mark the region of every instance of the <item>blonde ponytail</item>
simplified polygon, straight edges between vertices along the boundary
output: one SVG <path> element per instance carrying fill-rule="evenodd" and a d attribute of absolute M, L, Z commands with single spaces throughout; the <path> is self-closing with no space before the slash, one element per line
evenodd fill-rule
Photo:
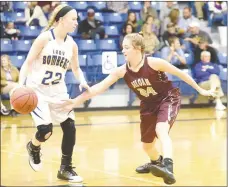
<path fill-rule="evenodd" d="M 49 30 L 55 23 L 55 20 L 56 16 L 60 10 L 66 6 L 68 5 L 66 4 L 60 4 L 62 5 L 58 5 L 53 11 L 49 20 L 48 25 L 44 28 L 42 32 Z"/>

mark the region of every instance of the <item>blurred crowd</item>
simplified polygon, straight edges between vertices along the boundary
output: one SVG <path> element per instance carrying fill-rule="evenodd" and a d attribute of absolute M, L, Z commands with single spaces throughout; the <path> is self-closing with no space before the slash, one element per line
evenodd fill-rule
<path fill-rule="evenodd" d="M 206 23 L 206 27 L 221 26 L 227 26 L 227 1 L 203 2 L 185 2 L 184 8 L 180 8 L 180 2 L 157 2 L 156 6 L 152 6 L 154 2 L 146 1 L 141 2 L 142 6 L 141 10 L 138 12 L 130 10 L 129 2 L 106 2 L 106 7 L 99 11 L 101 14 L 114 13 L 125 15 L 126 19 L 118 26 L 120 33 L 118 40 L 119 50 L 121 50 L 124 36 L 130 33 L 139 32 L 145 39 L 145 51 L 148 56 L 161 57 L 180 69 L 190 68 L 196 81 L 204 87 L 210 89 L 217 89 L 219 94 L 216 99 L 216 109 L 224 109 L 220 99 L 224 94 L 222 91 L 219 76 L 221 68 L 219 68 L 218 49 L 213 47 L 213 40 L 208 32 L 202 28 L 201 23 Z M 105 24 L 96 17 L 96 9 L 90 7 L 86 10 L 84 19 L 79 13 L 78 20 L 79 23 L 77 33 L 80 39 L 90 39 L 95 40 L 104 39 L 108 39 L 109 35 L 105 31 Z M 50 14 L 55 7 L 62 2 L 42 1 L 32 2 L 27 2 L 24 12 L 24 17 L 20 19 L 25 23 L 25 26 L 37 26 L 42 28 L 47 25 Z M 1 55 L 1 94 L 9 93 L 12 88 L 17 84 L 19 73 L 18 69 L 13 66 L 8 55 Z M 9 21 L 1 25 L 1 38 L 7 38 L 11 40 L 21 40 L 21 30 L 13 21 Z M 1 2 L 0 11 L 2 13 L 14 11 L 12 1 Z M 1 113 L 8 114 L 9 112 L 1 101 Z"/>

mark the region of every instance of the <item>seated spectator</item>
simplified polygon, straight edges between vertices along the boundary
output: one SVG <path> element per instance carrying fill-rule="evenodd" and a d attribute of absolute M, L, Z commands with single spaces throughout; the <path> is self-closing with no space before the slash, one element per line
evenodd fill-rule
<path fill-rule="evenodd" d="M 205 4 L 205 2 L 201 1 L 196 1 L 194 2 L 196 10 L 196 15 L 199 20 L 202 20 L 204 17 L 203 11 L 203 7 Z"/>
<path fill-rule="evenodd" d="M 176 36 L 180 41 L 183 35 L 183 33 L 181 32 L 179 32 L 179 30 L 176 26 L 176 25 L 172 23 L 168 23 L 170 24 L 167 24 L 167 29 L 164 33 L 162 37 L 163 40 L 166 46 L 170 45 L 168 43 L 168 39 L 173 36 Z"/>
<path fill-rule="evenodd" d="M 105 30 L 103 25 L 100 20 L 95 19 L 95 14 L 94 10 L 90 8 L 87 12 L 87 18 L 79 23 L 78 29 L 78 33 L 80 33 L 83 39 L 103 39 L 109 37 L 105 34 Z"/>
<path fill-rule="evenodd" d="M 184 43 L 185 47 L 187 50 L 191 50 L 191 51 L 195 50 L 195 49 L 199 43 L 200 38 L 202 38 L 206 39 L 209 44 L 212 44 L 212 40 L 210 36 L 207 32 L 200 30 L 200 26 L 199 22 L 192 22 L 191 24 L 190 22 L 189 29 L 190 33 L 191 33 L 190 37 L 185 38 L 184 41 L 185 41 Z"/>
<path fill-rule="evenodd" d="M 192 15 L 192 12 L 190 7 L 185 7 L 183 10 L 183 17 L 181 17 L 178 23 L 179 28 L 183 29 L 185 33 L 186 31 L 187 33 L 189 26 L 189 24 L 193 22 L 198 22 L 199 20 Z"/>
<path fill-rule="evenodd" d="M 19 74 L 19 72 L 17 68 L 11 64 L 11 63 L 10 59 L 8 55 L 2 55 L 1 58 L 1 94 L 6 94 L 10 93 L 11 90 L 17 86 L 18 86 Z"/>
<path fill-rule="evenodd" d="M 0 12 L 8 12 L 13 10 L 13 7 L 12 9 L 13 5 L 13 2 L 9 1 L 1 1 L 0 4 Z"/>
<path fill-rule="evenodd" d="M 124 37 L 128 34 L 133 33 L 133 29 L 134 29 L 132 25 L 130 24 L 126 24 L 122 31 L 122 36 L 121 34 L 119 41 L 120 47 L 122 50 L 122 44 Z"/>
<path fill-rule="evenodd" d="M 159 29 L 160 29 L 156 23 L 155 24 L 155 20 L 153 16 L 149 15 L 149 17 L 148 15 L 145 21 L 146 24 L 150 25 L 151 29 L 152 32 L 155 33 L 156 36 L 160 35 L 159 34 Z"/>
<path fill-rule="evenodd" d="M 173 1 L 169 1 L 167 2 L 161 2 L 160 18 L 160 20 L 163 20 L 161 21 L 165 20 L 166 16 L 167 18 L 168 16 L 169 15 L 171 10 L 174 9 L 178 9 L 179 7 L 178 3 Z"/>
<path fill-rule="evenodd" d="M 221 86 L 221 82 L 219 77 L 220 71 L 220 70 L 217 64 L 211 63 L 210 58 L 210 52 L 206 51 L 203 51 L 201 54 L 201 62 L 197 63 L 194 69 L 194 72 L 196 81 L 202 88 L 214 91 L 216 91 L 217 95 L 216 96 L 216 105 L 215 109 L 218 110 L 224 110 L 227 108 L 222 104 L 221 97 L 225 95 L 224 94 Z"/>
<path fill-rule="evenodd" d="M 51 1 L 39 1 L 38 0 L 37 5 L 41 7 L 44 13 L 46 13 L 50 11 L 52 3 Z"/>
<path fill-rule="evenodd" d="M 27 3 L 27 7 L 25 9 L 25 17 L 26 25 L 29 26 L 39 26 L 43 27 L 47 26 L 48 22 L 48 20 L 43 11 L 41 7 L 37 5 L 37 2 L 35 1 L 33 2 L 29 2 Z"/>
<path fill-rule="evenodd" d="M 6 25 L 5 32 L 7 37 L 12 40 L 18 40 L 18 37 L 20 33 L 20 30 L 14 28 L 14 23 L 12 22 L 8 22 Z"/>
<path fill-rule="evenodd" d="M 129 8 L 128 3 L 129 2 L 123 2 L 125 1 L 119 2 L 111 1 L 113 2 L 107 2 L 107 10 L 104 10 L 104 12 L 114 12 L 122 14 L 123 13 L 127 13 Z"/>
<path fill-rule="evenodd" d="M 52 12 L 56 7 L 62 3 L 65 3 L 63 2 L 57 1 L 59 2 L 51 1 L 38 1 L 38 7 L 39 5 L 42 9 L 45 15 L 46 14 L 48 13 L 48 14 Z"/>
<path fill-rule="evenodd" d="M 53 1 L 51 3 L 51 11 L 53 11 L 56 7 L 62 3 L 65 3 L 63 2 L 59 2 L 61 1 L 57 2 Z"/>
<path fill-rule="evenodd" d="M 129 11 L 128 13 L 128 17 L 126 22 L 125 22 L 123 27 L 125 27 L 126 24 L 131 24 L 133 27 L 134 28 L 133 33 L 137 32 L 138 26 L 137 20 L 135 12 L 133 12 Z"/>
<path fill-rule="evenodd" d="M 146 54 L 151 55 L 153 55 L 155 51 L 157 51 L 160 47 L 160 43 L 157 37 L 153 31 L 152 33 L 151 26 L 152 25 L 145 23 L 142 28 L 142 32 L 139 33 L 144 37 L 145 45 L 145 50 L 144 50 Z"/>
<path fill-rule="evenodd" d="M 140 11 L 140 15 L 143 22 L 145 22 L 147 17 L 150 15 L 151 16 L 155 19 L 157 19 L 158 16 L 157 13 L 156 9 L 151 6 L 151 2 L 149 1 L 144 1 L 144 5 L 142 9 Z"/>
<path fill-rule="evenodd" d="M 211 14 L 210 17 L 208 21 L 209 21 L 209 26 L 212 26 L 212 20 L 217 20 L 217 22 L 221 22 L 223 26 L 224 25 L 227 26 L 227 2 L 223 1 L 217 1 L 215 2 L 208 2 L 209 12 L 210 10 Z"/>
<path fill-rule="evenodd" d="M 166 17 L 161 26 L 161 34 L 163 34 L 165 30 L 166 27 L 167 29 L 167 25 L 170 23 L 173 23 L 178 30 L 180 31 L 177 31 L 184 34 L 184 30 L 180 28 L 179 29 L 178 23 L 180 19 L 180 14 L 179 9 L 172 9 L 169 14 L 168 17 Z"/>
<path fill-rule="evenodd" d="M 51 13 L 54 9 L 55 6 L 56 8 L 56 4 L 52 4 L 55 2 L 49 1 L 38 1 L 38 6 L 40 6 L 44 14 L 47 19 L 48 20 Z M 57 5 L 60 4 L 59 2 Z"/>
<path fill-rule="evenodd" d="M 161 57 L 169 62 L 173 65 L 181 69 L 186 68 L 187 68 L 186 64 L 186 60 L 184 52 L 182 49 L 178 38 L 174 36 L 173 36 L 168 39 L 169 46 L 162 48 L 161 53 Z"/>
<path fill-rule="evenodd" d="M 206 51 L 210 52 L 211 56 L 211 63 L 215 63 L 218 64 L 219 62 L 217 54 L 216 49 L 212 48 L 214 47 L 209 46 L 207 39 L 201 38 L 199 42 L 199 44 L 196 48 L 194 55 L 194 61 L 193 66 L 197 63 L 201 61 L 201 55 L 202 51 Z"/>

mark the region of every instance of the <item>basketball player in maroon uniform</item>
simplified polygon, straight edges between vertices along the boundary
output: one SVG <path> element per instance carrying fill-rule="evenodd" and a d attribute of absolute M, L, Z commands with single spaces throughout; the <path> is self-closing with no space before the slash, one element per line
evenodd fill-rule
<path fill-rule="evenodd" d="M 123 49 L 122 51 L 125 57 L 127 63 L 117 68 L 105 79 L 92 87 L 90 91 L 86 91 L 75 99 L 65 101 L 64 103 L 58 106 L 60 110 L 69 111 L 90 98 L 103 92 L 119 79 L 124 78 L 130 89 L 135 92 L 141 101 L 140 108 L 140 114 L 141 122 L 140 126 L 141 132 L 141 140 L 143 143 L 143 148 L 149 157 L 151 162 L 137 168 L 136 171 L 139 173 L 151 173 L 158 177 L 162 177 L 166 184 L 172 184 L 176 181 L 173 174 L 172 143 L 169 136 L 169 132 L 177 116 L 180 106 L 181 101 L 179 89 L 172 86 L 172 82 L 168 80 L 168 79 L 164 72 L 167 72 L 178 77 L 193 87 L 201 94 L 205 96 L 215 96 L 213 92 L 202 89 L 196 83 L 189 75 L 175 67 L 163 59 L 150 57 L 145 57 L 144 52 L 145 46 L 143 37 L 136 33 L 125 35 L 123 43 Z M 158 138 L 161 143 L 163 156 L 160 156 L 155 146 L 156 139 Z"/>

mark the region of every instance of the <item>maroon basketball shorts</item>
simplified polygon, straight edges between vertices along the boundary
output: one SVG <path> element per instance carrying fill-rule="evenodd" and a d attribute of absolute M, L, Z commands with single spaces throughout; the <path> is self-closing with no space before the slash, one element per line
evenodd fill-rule
<path fill-rule="evenodd" d="M 170 90 L 165 98 L 158 102 L 144 102 L 146 101 L 141 102 L 141 108 L 140 113 L 141 122 L 140 126 L 141 134 L 141 141 L 145 143 L 152 143 L 156 136 L 156 124 L 160 122 L 167 122 L 170 124 L 170 128 L 171 128 L 178 114 L 180 107 L 181 103 L 181 99 L 179 89 L 177 88 L 173 88 L 175 89 Z"/>

